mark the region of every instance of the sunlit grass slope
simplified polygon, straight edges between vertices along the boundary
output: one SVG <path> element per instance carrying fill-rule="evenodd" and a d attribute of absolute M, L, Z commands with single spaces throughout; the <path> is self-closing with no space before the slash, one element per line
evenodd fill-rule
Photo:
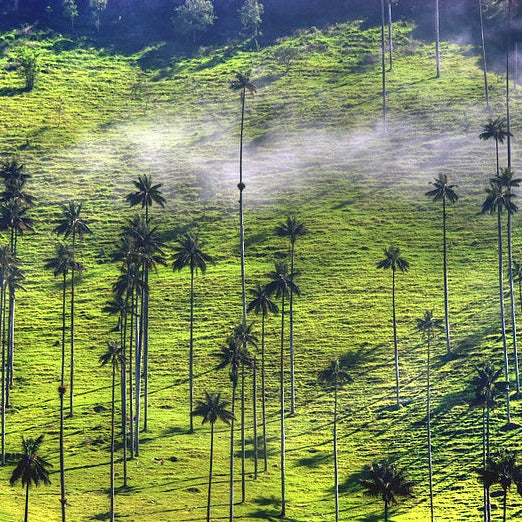
<path fill-rule="evenodd" d="M 435 79 L 434 46 L 412 40 L 409 26 L 397 26 L 394 70 L 389 75 L 389 127 L 385 136 L 380 127 L 379 31 L 354 22 L 321 31 L 310 29 L 256 53 L 228 47 L 176 62 L 161 44 L 128 57 L 55 36 L 32 42 L 40 48 L 42 68 L 35 91 L 25 92 L 15 71 L 0 72 L 0 146 L 5 155 L 18 151 L 33 179 L 30 186 L 37 197 L 35 234 L 26 234 L 19 246 L 27 280 L 17 299 L 14 405 L 7 415 L 7 451 L 17 451 L 22 436 L 46 434 L 42 450 L 53 462 L 52 486 L 33 490 L 30 510 L 33 520 L 59 520 L 58 408 L 60 285 L 42 265 L 53 252 L 53 225 L 60 203 L 80 199 L 94 235 L 86 239 L 79 255 L 87 268 L 77 292 L 77 414 L 66 422 L 66 473 L 70 521 L 102 520 L 108 509 L 110 414 L 94 412 L 97 405 L 110 406 L 110 371 L 99 368 L 98 359 L 107 341 L 115 338 L 114 321 L 101 312 L 118 272 L 109 259 L 121 226 L 132 213 L 124 199 L 137 175 L 145 172 L 163 184 L 167 207 L 153 211 L 155 221 L 170 247 L 179 232 L 195 222 L 217 264 L 197 280 L 196 340 L 196 395 L 201 398 L 205 389 L 231 394 L 227 373 L 214 371 L 216 352 L 241 314 L 237 218 L 239 96 L 228 88 L 234 71 L 250 69 L 259 92 L 247 100 L 245 170 L 247 284 L 252 289 L 287 251 L 285 242 L 274 236 L 273 228 L 291 212 L 305 222 L 309 233 L 297 245 L 298 282 L 303 295 L 295 304 L 297 415 L 287 421 L 287 491 L 289 520 L 301 521 L 333 520 L 332 398 L 317 385 L 317 374 L 334 355 L 349 359 L 354 380 L 340 395 L 339 447 L 342 519 L 376 521 L 382 513 L 381 502 L 364 497 L 358 484 L 366 463 L 393 456 L 417 483 L 415 498 L 394 509 L 393 520 L 427 520 L 429 516 L 425 431 L 425 346 L 414 328 L 427 308 L 440 318 L 443 313 L 440 208 L 424 196 L 432 179 L 443 171 L 459 188 L 460 200 L 449 212 L 450 307 L 455 359 L 445 359 L 442 338 L 434 345 L 433 412 L 435 507 L 439 520 L 479 520 L 482 495 L 475 471 L 481 456 L 481 412 L 467 407 L 474 366 L 488 357 L 501 366 L 497 307 L 495 218 L 478 215 L 487 180 L 494 172 L 494 146 L 476 138 L 486 117 L 478 58 L 471 48 L 442 44 L 442 78 Z M 172 273 L 170 264 L 151 279 L 150 432 L 143 435 L 140 457 L 129 463 L 130 489 L 117 493 L 117 514 L 123 521 L 204 521 L 210 433 L 206 425 L 187 435 L 189 274 Z M 236 506 L 236 516 L 250 520 L 270 519 L 279 513 L 278 420 L 278 318 L 268 320 L 269 471 L 253 481 L 252 450 L 248 460 L 247 502 Z M 393 242 L 401 248 L 412 269 L 398 278 L 397 296 L 402 395 L 408 406 L 392 412 L 394 378 L 390 299 L 391 275 L 375 269 L 385 247 Z M 217 436 L 213 517 L 221 520 L 228 515 L 228 431 L 221 425 Z M 0 520 L 21 520 L 24 490 L 7 485 L 12 465 L 0 470 Z M 520 450 L 520 431 L 500 432 L 506 414 L 501 406 L 493 415 L 493 444 Z M 519 167 L 520 95 L 514 91 L 514 168 Z M 490 76 L 493 115 L 503 108 L 503 79 Z M 522 515 L 522 503 L 512 491 L 508 509 L 512 520 Z M 276 58 L 286 46 L 297 50 L 289 65 Z M 515 256 L 521 256 L 519 218 L 515 219 Z M 513 421 L 522 424 L 522 404 L 513 401 Z M 117 482 L 121 483 L 122 465 L 117 462 Z"/>

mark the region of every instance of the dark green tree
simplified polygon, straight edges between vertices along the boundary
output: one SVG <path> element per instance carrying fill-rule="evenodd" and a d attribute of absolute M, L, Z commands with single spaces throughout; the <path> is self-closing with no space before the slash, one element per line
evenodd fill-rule
<path fill-rule="evenodd" d="M 207 31 L 213 24 L 217 17 L 214 12 L 214 7 L 211 0 L 185 0 L 183 4 L 176 9 L 176 15 L 175 20 L 181 30 L 192 35 L 192 40 L 195 46 L 197 33 Z"/>
<path fill-rule="evenodd" d="M 142 175 L 139 175 L 137 181 L 132 181 L 137 191 L 127 194 L 126 199 L 132 207 L 140 204 L 145 211 L 145 221 L 148 225 L 150 221 L 149 212 L 150 214 L 150 209 L 154 203 L 164 207 L 166 200 L 162 195 L 160 190 L 162 183 L 153 185 L 151 177 L 146 174 Z"/>
<path fill-rule="evenodd" d="M 508 136 L 508 132 L 506 124 L 506 119 L 502 117 L 498 117 L 495 119 L 488 119 L 488 121 L 483 127 L 483 131 L 479 135 L 479 139 L 486 141 L 492 139 L 495 141 L 496 162 L 496 172 L 497 176 L 500 176 L 499 144 L 503 144 L 505 140 Z"/>
<path fill-rule="evenodd" d="M 262 16 L 264 12 L 264 5 L 257 0 L 245 0 L 240 9 L 240 17 L 243 30 L 248 37 L 251 38 L 254 43 L 257 50 L 259 50 L 259 46 L 258 39 L 261 34 L 260 29 L 262 22 Z"/>

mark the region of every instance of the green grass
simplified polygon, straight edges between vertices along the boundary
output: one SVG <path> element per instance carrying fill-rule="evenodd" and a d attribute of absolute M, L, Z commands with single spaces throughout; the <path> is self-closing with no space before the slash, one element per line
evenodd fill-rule
<path fill-rule="evenodd" d="M 363 468 L 373 460 L 392 455 L 417 483 L 415 498 L 393 509 L 393 520 L 428 520 L 429 512 L 425 448 L 424 345 L 415 331 L 415 319 L 429 309 L 443 316 L 440 208 L 423 197 L 430 180 L 443 171 L 459 186 L 460 201 L 449 213 L 451 322 L 457 359 L 445 360 L 443 338 L 434 347 L 433 386 L 434 474 L 437 518 L 448 520 L 479 520 L 482 494 L 474 469 L 480 464 L 480 413 L 467 407 L 474 366 L 488 356 L 501 365 L 501 346 L 498 341 L 495 219 L 478 215 L 486 181 L 494 172 L 494 146 L 476 138 L 486 117 L 478 58 L 467 48 L 443 42 L 442 78 L 434 79 L 434 46 L 412 40 L 407 25 L 397 25 L 394 71 L 389 76 L 389 133 L 380 133 L 379 31 L 352 23 L 321 31 L 309 30 L 254 54 L 229 47 L 179 61 L 171 60 L 161 45 L 128 57 L 53 37 L 33 42 L 41 49 L 42 72 L 34 92 L 24 92 L 14 71 L 0 73 L 1 142 L 4 153 L 18 151 L 35 180 L 37 232 L 19 243 L 28 283 L 17 299 L 14 407 L 8 414 L 7 450 L 17 451 L 21 435 L 47 434 L 42 449 L 54 465 L 51 486 L 33 491 L 30 512 L 34 520 L 59 520 L 58 408 L 60 285 L 42 266 L 53 253 L 53 228 L 60 202 L 84 199 L 84 214 L 96 234 L 86 239 L 80 256 L 87 267 L 77 293 L 77 414 L 66 422 L 66 471 L 70 520 L 97 520 L 108 510 L 110 412 L 94 413 L 95 405 L 110 406 L 110 372 L 97 366 L 114 322 L 101 312 L 118 271 L 108 260 L 123 221 L 132 214 L 124 200 L 136 175 L 145 172 L 164 184 L 167 206 L 153 215 L 170 246 L 180 229 L 196 221 L 217 264 L 197 281 L 196 343 L 196 397 L 206 389 L 230 393 L 227 373 L 212 371 L 216 352 L 241 314 L 237 219 L 237 175 L 239 99 L 228 87 L 234 71 L 251 68 L 259 93 L 247 101 L 245 172 L 247 278 L 249 289 L 263 281 L 274 260 L 288 249 L 272 230 L 289 213 L 297 213 L 310 232 L 296 247 L 302 297 L 296 304 L 297 416 L 287 420 L 287 491 L 289 520 L 304 521 L 333 520 L 331 436 L 332 399 L 316 383 L 317 374 L 335 354 L 352 359 L 354 382 L 342 392 L 339 447 L 342 519 L 376 521 L 383 511 L 380 503 L 364 497 L 359 486 Z M 116 505 L 120 519 L 145 521 L 204 520 L 210 431 L 204 425 L 188 436 L 188 274 L 174 274 L 168 266 L 154 275 L 151 302 L 151 359 L 150 432 L 142 436 L 141 456 L 128 464 L 131 489 L 117 494 Z M 247 503 L 235 506 L 237 517 L 268 521 L 279 513 L 278 424 L 278 318 L 267 322 L 270 472 L 252 481 L 253 459 L 248 460 Z M 402 393 L 409 406 L 392 412 L 394 379 L 390 300 L 391 276 L 374 268 L 391 241 L 400 246 L 412 269 L 397 281 Z M 213 518 L 225 518 L 228 512 L 228 431 L 221 426 L 217 432 Z M 23 489 L 8 487 L 11 465 L 0 471 L 1 520 L 19 520 L 23 511 Z M 505 412 L 501 406 L 493 417 L 493 443 L 520 450 L 520 431 L 500 432 Z M 289 69 L 273 59 L 276 46 L 294 46 L 299 53 Z M 494 114 L 503 108 L 502 78 L 490 77 Z M 509 498 L 509 517 L 521 516 L 522 504 L 513 489 Z M 513 402 L 513 421 L 522 424 L 520 403 Z M 519 92 L 513 94 L 513 115 L 522 108 Z M 515 258 L 522 251 L 515 218 Z M 117 484 L 121 483 L 122 465 L 117 463 Z M 515 116 L 514 133 L 521 131 Z M 518 167 L 517 141 L 514 168 Z"/>

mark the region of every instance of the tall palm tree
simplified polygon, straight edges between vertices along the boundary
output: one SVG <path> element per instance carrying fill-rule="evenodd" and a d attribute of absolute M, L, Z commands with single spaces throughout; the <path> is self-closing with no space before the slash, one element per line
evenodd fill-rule
<path fill-rule="evenodd" d="M 205 401 L 199 401 L 191 415 L 194 416 L 202 416 L 202 424 L 210 423 L 211 429 L 210 457 L 208 489 L 207 506 L 207 522 L 210 522 L 211 494 L 213 467 L 214 439 L 214 424 L 219 420 L 228 425 L 234 420 L 234 416 L 232 412 L 227 409 L 230 404 L 229 402 L 221 400 L 221 394 L 217 393 L 210 393 L 205 390 Z"/>
<path fill-rule="evenodd" d="M 58 224 L 53 231 L 58 235 L 63 235 L 65 239 L 72 236 L 72 259 L 75 260 L 76 248 L 76 239 L 82 240 L 85 235 L 93 233 L 92 231 L 80 215 L 83 203 L 76 203 L 72 202 L 62 205 L 61 214 Z M 75 270 L 71 270 L 71 289 L 70 312 L 70 393 L 69 416 L 73 416 L 74 394 L 75 351 Z"/>
<path fill-rule="evenodd" d="M 230 86 L 233 91 L 239 91 L 240 95 L 241 105 L 240 145 L 239 148 L 239 181 L 238 185 L 239 193 L 239 215 L 241 271 L 242 301 L 243 322 L 246 322 L 247 318 L 245 271 L 245 256 L 244 233 L 243 210 L 243 192 L 245 188 L 245 184 L 243 181 L 243 145 L 244 133 L 245 105 L 247 92 L 254 95 L 256 91 L 256 87 L 251 81 L 249 75 L 236 72 L 235 77 Z"/>
<path fill-rule="evenodd" d="M 411 497 L 413 493 L 414 482 L 406 479 L 402 471 L 397 470 L 395 466 L 388 461 L 373 462 L 367 469 L 368 479 L 362 480 L 361 483 L 367 495 L 374 497 L 380 497 L 384 503 L 384 521 L 388 522 L 388 513 L 390 504 L 398 504 L 397 497 Z"/>
<path fill-rule="evenodd" d="M 451 341 L 450 337 L 448 283 L 447 256 L 447 242 L 446 227 L 447 213 L 446 209 L 448 203 L 453 204 L 458 200 L 458 196 L 454 190 L 458 185 L 448 185 L 447 175 L 439 173 L 439 177 L 435 181 L 431 183 L 435 188 L 433 190 L 426 192 L 426 196 L 430 198 L 435 202 L 442 201 L 442 218 L 443 240 L 443 268 L 444 290 L 445 323 L 446 345 L 447 353 L 451 353 Z"/>
<path fill-rule="evenodd" d="M 487 109 L 489 109 L 489 91 L 488 80 L 487 63 L 486 56 L 485 39 L 484 32 L 483 13 L 482 0 L 478 0 L 479 16 L 480 27 L 481 39 L 481 45 L 483 65 L 484 85 L 485 92 L 486 104 Z"/>
<path fill-rule="evenodd" d="M 401 253 L 400 249 L 392 244 L 389 248 L 384 250 L 384 259 L 377 263 L 377 268 L 382 269 L 391 269 L 392 273 L 392 315 L 393 325 L 394 347 L 395 374 L 396 380 L 396 403 L 397 407 L 400 407 L 399 374 L 399 359 L 397 333 L 396 309 L 395 298 L 395 277 L 397 269 L 404 274 L 409 268 L 409 263 L 401 257 Z"/>
<path fill-rule="evenodd" d="M 503 144 L 505 140 L 508 136 L 512 136 L 510 132 L 507 130 L 506 119 L 502 117 L 498 117 L 494 119 L 488 119 L 488 121 L 483 127 L 483 131 L 479 135 L 479 139 L 486 141 L 491 139 L 495 140 L 496 163 L 496 172 L 497 176 L 500 176 L 499 149 L 499 144 Z"/>
<path fill-rule="evenodd" d="M 266 286 L 266 292 L 270 295 L 274 294 L 276 298 L 281 298 L 281 333 L 280 356 L 280 427 L 281 463 L 280 467 L 281 475 L 281 517 L 286 517 L 286 500 L 285 495 L 286 491 L 285 482 L 285 399 L 284 376 L 284 336 L 285 314 L 285 299 L 289 296 L 291 292 L 298 296 L 300 295 L 300 291 L 297 285 L 293 281 L 293 274 L 289 273 L 287 264 L 284 262 L 275 262 L 275 270 L 268 274 L 270 281 Z"/>
<path fill-rule="evenodd" d="M 392 9 L 393 5 L 399 1 L 397 0 L 387 0 L 388 14 L 388 33 L 389 55 L 389 60 L 390 64 L 389 69 L 390 73 L 393 69 L 393 37 L 392 14 Z"/>
<path fill-rule="evenodd" d="M 514 262 L 513 267 L 513 272 L 514 278 L 513 276 L 514 283 L 518 283 L 519 295 L 519 304 L 522 312 L 522 264 L 518 263 L 519 262 Z"/>
<path fill-rule="evenodd" d="M 111 522 L 114 522 L 115 515 L 114 502 L 114 464 L 115 442 L 115 398 L 116 376 L 117 371 L 124 363 L 122 347 L 119 343 L 112 341 L 107 343 L 107 350 L 99 359 L 100 364 L 102 367 L 110 363 L 112 368 L 112 389 L 111 412 L 111 452 L 110 475 L 110 518 Z"/>
<path fill-rule="evenodd" d="M 440 17 L 439 0 L 435 0 L 435 34 L 436 56 L 436 77 L 439 78 L 441 73 L 440 72 Z"/>
<path fill-rule="evenodd" d="M 442 321 L 433 317 L 432 311 L 426 311 L 423 318 L 417 319 L 417 330 L 426 338 L 427 348 L 427 373 L 426 394 L 427 400 L 426 404 L 427 414 L 427 440 L 428 462 L 429 481 L 430 503 L 430 509 L 431 521 L 433 522 L 434 518 L 433 485 L 432 456 L 431 418 L 431 389 L 430 385 L 431 365 L 431 345 L 433 337 L 437 331 L 443 330 Z"/>
<path fill-rule="evenodd" d="M 254 299 L 248 304 L 248 312 L 255 311 L 256 314 L 262 314 L 261 331 L 261 394 L 262 416 L 263 445 L 264 471 L 267 472 L 267 448 L 266 425 L 266 397 L 265 374 L 265 324 L 266 318 L 270 313 L 277 314 L 279 310 L 276 304 L 270 298 L 266 291 L 266 286 L 258 285 L 256 289 L 250 291 L 251 295 Z M 256 382 L 256 365 L 254 362 L 254 405 L 256 402 L 257 393 Z"/>
<path fill-rule="evenodd" d="M 490 362 L 486 361 L 480 366 L 476 367 L 477 374 L 474 379 L 473 383 L 474 387 L 474 396 L 470 403 L 471 406 L 482 408 L 482 433 L 483 455 L 483 467 L 485 470 L 490 453 L 490 412 L 496 405 L 496 396 L 500 393 L 504 391 L 504 384 L 498 381 L 503 369 L 496 370 Z M 491 517 L 490 509 L 489 492 L 490 484 L 484 481 L 484 508 L 485 522 L 489 521 Z"/>
<path fill-rule="evenodd" d="M 497 214 L 498 263 L 499 292 L 500 312 L 501 332 L 504 356 L 504 368 L 506 384 L 506 396 L 507 424 L 511 422 L 509 383 L 509 366 L 506 335 L 505 320 L 503 273 L 502 231 L 502 222 L 501 217 L 504 210 L 511 212 L 515 211 L 517 207 L 512 201 L 513 194 L 507 192 L 504 186 L 498 182 L 498 178 L 495 178 L 490 181 L 490 188 L 486 189 L 487 197 L 482 206 L 481 213 Z"/>
<path fill-rule="evenodd" d="M 337 434 L 338 412 L 338 391 L 344 384 L 353 382 L 353 380 L 346 370 L 339 361 L 339 359 L 331 360 L 329 367 L 321 371 L 318 376 L 318 380 L 329 389 L 334 389 L 334 412 L 333 435 L 334 469 L 334 484 L 335 506 L 335 520 L 338 522 L 339 518 L 338 466 Z"/>
<path fill-rule="evenodd" d="M 166 200 L 162 195 L 160 190 L 162 183 L 153 185 L 151 176 L 145 175 L 139 175 L 137 181 L 132 181 L 137 191 L 127 194 L 126 199 L 131 207 L 138 205 L 145 209 L 145 219 L 146 223 L 149 223 L 149 211 L 151 206 L 155 203 L 163 207 L 164 207 Z"/>
<path fill-rule="evenodd" d="M 189 232 L 178 238 L 174 253 L 173 270 L 181 271 L 184 267 L 189 267 L 191 280 L 190 285 L 190 332 L 189 355 L 189 381 L 190 433 L 193 433 L 193 417 L 192 413 L 193 409 L 194 385 L 193 360 L 194 356 L 193 351 L 194 302 L 194 281 L 195 273 L 199 270 L 204 274 L 207 267 L 207 263 L 214 263 L 214 259 L 209 255 L 204 253 L 202 249 L 204 245 L 194 232 Z"/>
<path fill-rule="evenodd" d="M 307 233 L 304 223 L 300 222 L 294 216 L 288 216 L 286 222 L 282 223 L 276 227 L 275 231 L 278 236 L 288 238 L 290 242 L 290 273 L 295 275 L 295 247 L 296 241 Z M 293 300 L 293 293 L 290 289 L 289 302 L 289 317 L 290 327 L 289 331 L 290 339 L 290 369 L 291 391 L 291 407 L 290 414 L 295 415 L 295 381 L 294 358 L 294 343 Z"/>
<path fill-rule="evenodd" d="M 24 522 L 28 522 L 29 498 L 29 490 L 32 482 L 36 487 L 41 483 L 48 485 L 51 483 L 49 477 L 49 468 L 53 466 L 45 458 L 39 455 L 39 449 L 43 440 L 43 435 L 35 439 L 31 438 L 25 439 L 22 435 L 22 451 L 17 464 L 11 475 L 10 480 L 11 487 L 17 483 L 20 479 L 22 486 L 26 487 L 26 494 Z"/>
<path fill-rule="evenodd" d="M 230 438 L 230 462 L 229 485 L 229 522 L 232 522 L 234 517 L 234 438 L 235 402 L 240 369 L 242 365 L 250 365 L 251 361 L 251 356 L 247 348 L 236 340 L 232 335 L 227 339 L 227 344 L 221 350 L 215 354 L 220 361 L 215 369 L 222 369 L 228 367 L 229 371 L 229 377 L 232 384 L 232 411 L 231 409 L 232 417 L 230 424 L 231 429 Z"/>
<path fill-rule="evenodd" d="M 381 67 L 382 89 L 382 101 L 383 123 L 383 129 L 386 133 L 387 121 L 387 98 L 386 75 L 385 50 L 385 0 L 381 0 Z"/>

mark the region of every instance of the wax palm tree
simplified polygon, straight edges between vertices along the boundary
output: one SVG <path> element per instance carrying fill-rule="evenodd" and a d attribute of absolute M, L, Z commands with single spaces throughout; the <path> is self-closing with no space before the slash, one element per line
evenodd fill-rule
<path fill-rule="evenodd" d="M 213 466 L 214 440 L 214 425 L 219 420 L 228 425 L 234 420 L 234 416 L 232 412 L 227 409 L 230 404 L 229 402 L 221 400 L 221 394 L 217 393 L 210 393 L 205 390 L 205 401 L 199 401 L 191 415 L 202 417 L 202 424 L 210 423 L 211 429 L 210 457 L 208 489 L 207 506 L 207 522 L 210 522 L 211 494 Z"/>
<path fill-rule="evenodd" d="M 392 8 L 399 0 L 387 0 L 388 16 L 388 33 L 389 55 L 389 60 L 390 64 L 389 69 L 390 73 L 393 69 L 393 37 L 392 14 Z"/>
<path fill-rule="evenodd" d="M 191 280 L 190 287 L 190 332 L 189 355 L 189 412 L 193 411 L 194 384 L 193 361 L 194 356 L 193 349 L 194 306 L 194 276 L 199 269 L 204 274 L 207 267 L 207 263 L 214 263 L 214 259 L 209 255 L 203 252 L 203 244 L 194 232 L 189 232 L 178 238 L 174 253 L 173 271 L 181 271 L 184 267 L 189 267 Z M 190 413 L 190 433 L 193 433 L 193 417 Z"/>
<path fill-rule="evenodd" d="M 434 335 L 439 331 L 443 330 L 442 321 L 433 317 L 432 311 L 426 311 L 423 318 L 417 319 L 417 329 L 426 340 L 427 346 L 427 370 L 426 395 L 427 399 L 426 403 L 427 415 L 427 440 L 428 462 L 429 481 L 430 503 L 430 509 L 431 521 L 433 522 L 434 518 L 433 487 L 432 454 L 431 421 L 431 391 L 430 386 L 431 364 L 431 345 Z"/>
<path fill-rule="evenodd" d="M 329 367 L 321 371 L 318 376 L 318 380 L 329 389 L 334 389 L 334 411 L 333 434 L 334 469 L 334 484 L 335 506 L 335 520 L 338 522 L 339 518 L 339 503 L 338 480 L 338 461 L 337 438 L 338 408 L 338 391 L 344 384 L 353 382 L 353 380 L 346 370 L 339 361 L 339 359 L 331 360 Z"/>
<path fill-rule="evenodd" d="M 238 185 L 239 193 L 239 219 L 241 270 L 242 298 L 242 318 L 245 323 L 247 318 L 246 305 L 245 263 L 244 227 L 243 214 L 243 192 L 245 188 L 245 184 L 243 181 L 243 145 L 244 131 L 245 105 L 247 92 L 254 95 L 256 91 L 256 87 L 251 81 L 248 73 L 244 74 L 236 72 L 235 77 L 230 86 L 232 90 L 240 92 L 241 108 L 240 141 L 239 154 L 239 181 Z"/>
<path fill-rule="evenodd" d="M 264 472 L 267 472 L 267 448 L 266 425 L 266 398 L 265 375 L 265 324 L 266 318 L 270 313 L 277 314 L 279 310 L 276 304 L 270 298 L 266 291 L 266 286 L 258 285 L 256 289 L 249 292 L 254 299 L 248 304 L 248 312 L 254 311 L 257 315 L 262 314 L 261 331 L 261 394 L 263 443 Z M 256 364 L 254 364 L 254 406 L 256 403 L 257 392 L 256 383 Z"/>
<path fill-rule="evenodd" d="M 518 284 L 519 294 L 519 304 L 522 312 L 522 264 L 518 263 L 519 262 L 514 262 L 513 267 L 513 277 L 514 283 Z"/>
<path fill-rule="evenodd" d="M 17 464 L 11 475 L 10 480 L 11 487 L 16 484 L 20 479 L 22 486 L 26 488 L 26 494 L 24 522 L 28 522 L 29 498 L 29 491 L 31 484 L 38 486 L 42 483 L 46 485 L 50 485 L 49 472 L 48 468 L 53 467 L 46 459 L 39 454 L 39 450 L 43 440 L 43 435 L 35 439 L 31 438 L 25 439 L 22 435 L 22 451 Z"/>
<path fill-rule="evenodd" d="M 255 360 L 251 355 L 249 359 L 243 358 L 241 362 L 241 452 L 242 498 L 241 502 L 244 503 L 246 499 L 246 475 L 245 462 L 246 458 L 245 437 L 245 368 L 255 367 Z M 253 323 L 242 322 L 235 326 L 231 335 L 231 340 L 245 349 L 250 345 L 257 349 L 258 338 L 253 332 Z M 255 413 L 254 415 L 254 450 L 256 475 L 257 477 L 257 421 Z"/>
<path fill-rule="evenodd" d="M 435 33 L 436 55 L 436 77 L 439 78 L 441 73 L 440 70 L 440 17 L 439 0 L 435 0 Z"/>
<path fill-rule="evenodd" d="M 111 452 L 110 475 L 110 518 L 111 522 L 114 522 L 115 515 L 114 500 L 114 464 L 115 442 L 115 398 L 116 376 L 117 371 L 124 363 L 122 347 L 119 343 L 112 341 L 107 343 L 107 350 L 99 359 L 100 364 L 102 367 L 110 363 L 112 368 L 112 389 L 111 412 Z"/>
<path fill-rule="evenodd" d="M 498 381 L 502 373 L 502 369 L 496 370 L 490 362 L 486 361 L 481 365 L 476 367 L 477 374 L 473 380 L 474 392 L 474 396 L 470 402 L 470 406 L 482 408 L 482 434 L 483 456 L 483 468 L 486 469 L 486 465 L 490 454 L 490 412 L 496 405 L 496 397 L 505 390 L 504 383 Z M 489 492 L 490 484 L 484 481 L 484 512 L 486 522 L 489 521 L 491 516 L 490 511 Z"/>
<path fill-rule="evenodd" d="M 495 143 L 496 161 L 496 172 L 497 176 L 500 176 L 499 151 L 499 144 L 503 144 L 506 138 L 512 134 L 507 130 L 506 119 L 502 117 L 498 117 L 494 119 L 488 119 L 488 121 L 483 127 L 483 131 L 479 135 L 479 139 L 487 141 L 487 140 L 494 139 Z"/>
<path fill-rule="evenodd" d="M 275 270 L 268 274 L 270 281 L 266 286 L 266 292 L 270 295 L 275 295 L 276 298 L 281 298 L 281 333 L 280 356 L 280 421 L 281 467 L 281 505 L 282 503 L 281 517 L 286 517 L 286 502 L 285 495 L 286 491 L 285 484 L 285 400 L 284 377 L 284 336 L 285 314 L 285 299 L 290 296 L 290 291 L 299 297 L 300 291 L 297 285 L 293 281 L 293 274 L 289 273 L 287 264 L 284 262 L 276 262 L 275 266 Z"/>
<path fill-rule="evenodd" d="M 413 493 L 414 482 L 407 480 L 402 471 L 397 470 L 395 466 L 388 461 L 373 462 L 367 469 L 368 479 L 362 480 L 361 483 L 367 495 L 374 497 L 380 497 L 384 503 L 384 521 L 388 522 L 388 513 L 390 504 L 398 504 L 398 497 L 411 497 Z"/>
<path fill-rule="evenodd" d="M 382 89 L 382 101 L 383 123 L 383 129 L 386 133 L 387 121 L 387 96 L 386 75 L 385 52 L 385 0 L 381 0 L 381 67 Z"/>
<path fill-rule="evenodd" d="M 282 223 L 276 227 L 275 231 L 278 236 L 288 238 L 290 242 L 290 273 L 295 275 L 295 245 L 298 239 L 304 236 L 307 232 L 304 223 L 300 222 L 294 216 L 288 216 L 286 222 Z M 294 338 L 293 305 L 293 293 L 290 289 L 289 301 L 290 343 L 290 369 L 291 391 L 291 415 L 295 415 L 295 386 L 294 363 Z"/>
<path fill-rule="evenodd" d="M 487 66 L 486 53 L 485 42 L 483 16 L 483 11 L 482 0 L 478 0 L 479 17 L 481 38 L 481 45 L 483 65 L 484 85 L 486 104 L 487 109 L 489 110 L 489 92 L 488 79 Z"/>
<path fill-rule="evenodd" d="M 435 202 L 442 201 L 442 218 L 443 240 L 443 267 L 444 289 L 445 324 L 446 348 L 448 355 L 451 351 L 451 344 L 449 318 L 448 276 L 447 263 L 447 237 L 446 232 L 447 208 L 447 204 L 453 204 L 459 199 L 454 189 L 458 186 L 448 184 L 447 174 L 439 174 L 438 178 L 431 184 L 435 187 L 433 190 L 426 192 L 426 196 L 430 198 Z"/>
<path fill-rule="evenodd" d="M 487 197 L 483 204 L 481 213 L 497 214 L 498 263 L 499 291 L 501 333 L 503 346 L 504 358 L 504 368 L 506 384 L 506 395 L 507 423 L 511 423 L 509 385 L 509 366 L 506 335 L 505 320 L 504 298 L 503 275 L 502 229 L 502 212 L 505 210 L 509 212 L 514 212 L 517 207 L 512 201 L 513 193 L 507 193 L 505 188 L 498 181 L 498 177 L 490 181 L 490 188 L 486 189 Z"/>
<path fill-rule="evenodd" d="M 512 336 L 513 344 L 516 387 L 517 395 L 520 395 L 520 382 L 518 356 L 516 318 L 516 310 L 514 284 L 512 244 L 512 215 L 518 210 L 514 204 L 507 207 L 507 235 L 508 257 L 508 266 L 509 286 L 511 313 Z M 514 173 L 511 168 L 501 169 L 501 174 L 499 178 L 494 180 L 506 189 L 506 194 L 512 194 L 512 189 L 519 186 L 522 180 L 514 178 Z"/>
<path fill-rule="evenodd" d="M 153 185 L 151 176 L 145 175 L 139 175 L 137 181 L 132 181 L 137 191 L 127 194 L 126 199 L 131 206 L 141 205 L 141 207 L 145 209 L 145 219 L 146 223 L 149 223 L 149 211 L 151 206 L 155 203 L 163 207 L 164 207 L 166 200 L 162 195 L 160 190 L 162 183 Z"/>
<path fill-rule="evenodd" d="M 393 325 L 394 347 L 395 374 L 396 380 L 396 401 L 397 407 L 400 407 L 399 376 L 399 359 L 397 333 L 396 309 L 395 298 L 395 277 L 397 270 L 404 273 L 409 269 L 409 263 L 401 257 L 401 253 L 400 249 L 392 244 L 389 248 L 384 250 L 384 259 L 377 263 L 377 268 L 382 269 L 391 269 L 392 273 L 392 313 Z"/>
<path fill-rule="evenodd" d="M 240 369 L 242 365 L 249 365 L 251 361 L 251 356 L 247 348 L 242 344 L 237 342 L 231 335 L 227 340 L 227 344 L 220 351 L 215 354 L 220 361 L 216 368 L 217 370 L 229 367 L 229 375 L 232 385 L 232 411 L 231 409 L 232 417 L 230 425 L 231 429 L 230 438 L 230 462 L 229 485 L 229 521 L 232 522 L 234 517 L 234 427 L 235 402 Z"/>
<path fill-rule="evenodd" d="M 93 233 L 87 224 L 81 217 L 82 203 L 71 202 L 61 206 L 61 215 L 59 219 L 58 224 L 53 231 L 58 235 L 63 235 L 66 240 L 70 235 L 72 239 L 71 247 L 72 257 L 74 262 L 76 251 L 76 239 L 82 240 L 85 235 Z M 70 378 L 69 382 L 70 388 L 69 403 L 69 416 L 73 416 L 74 396 L 75 351 L 75 270 L 71 270 L 71 277 L 70 321 Z"/>

